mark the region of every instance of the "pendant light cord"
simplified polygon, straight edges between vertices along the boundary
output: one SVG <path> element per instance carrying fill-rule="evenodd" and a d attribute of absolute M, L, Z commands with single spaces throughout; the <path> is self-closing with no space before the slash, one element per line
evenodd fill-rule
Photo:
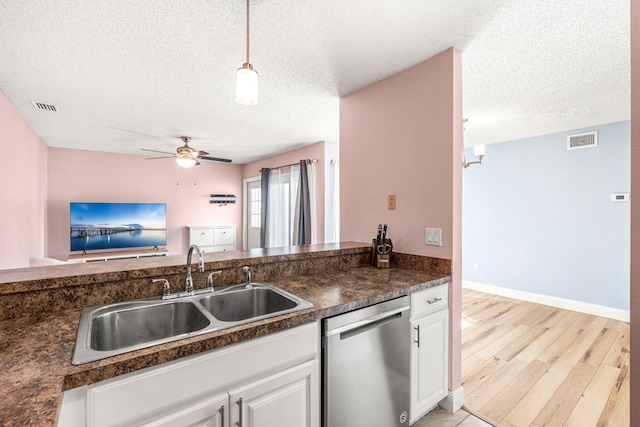
<path fill-rule="evenodd" d="M 249 56 L 249 33 L 250 35 L 249 28 L 249 0 L 247 0 L 247 6 L 246 27 L 246 63 L 248 64 L 250 63 Z"/>

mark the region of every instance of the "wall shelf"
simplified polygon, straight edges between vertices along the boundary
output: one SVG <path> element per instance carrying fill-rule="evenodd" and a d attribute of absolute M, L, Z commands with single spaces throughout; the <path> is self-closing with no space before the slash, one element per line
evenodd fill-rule
<path fill-rule="evenodd" d="M 217 193 L 215 194 L 211 194 L 210 196 L 211 198 L 210 203 L 213 204 L 217 204 L 221 206 L 229 204 L 235 204 L 236 202 L 236 195 L 232 194 L 221 194 Z"/>

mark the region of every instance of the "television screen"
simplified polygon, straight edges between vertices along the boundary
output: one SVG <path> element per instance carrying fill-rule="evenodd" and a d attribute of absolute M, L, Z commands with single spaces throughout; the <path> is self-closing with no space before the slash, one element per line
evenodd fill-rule
<path fill-rule="evenodd" d="M 158 203 L 81 203 L 71 202 L 70 207 L 70 251 L 80 251 L 160 246 L 166 245 L 167 235 L 166 204 Z"/>

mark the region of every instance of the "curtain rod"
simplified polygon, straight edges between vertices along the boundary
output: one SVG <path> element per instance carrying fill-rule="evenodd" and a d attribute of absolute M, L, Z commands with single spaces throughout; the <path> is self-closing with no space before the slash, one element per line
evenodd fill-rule
<path fill-rule="evenodd" d="M 261 173 L 262 169 L 268 169 L 270 169 L 268 170 L 279 169 L 294 166 L 300 165 L 299 161 L 298 163 L 296 163 L 284 165 L 273 167 L 267 168 L 263 168 L 259 170 Z M 309 160 L 313 163 L 317 163 L 319 161 L 316 159 L 307 159 Z"/>

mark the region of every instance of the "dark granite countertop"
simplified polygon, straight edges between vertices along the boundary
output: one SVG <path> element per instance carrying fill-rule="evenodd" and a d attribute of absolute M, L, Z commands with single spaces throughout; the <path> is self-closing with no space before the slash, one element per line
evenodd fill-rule
<path fill-rule="evenodd" d="M 403 268 L 379 269 L 365 266 L 329 271 L 325 274 L 291 276 L 269 282 L 314 304 L 313 308 L 151 347 L 77 366 L 70 364 L 80 315 L 80 310 L 65 310 L 32 318 L 26 317 L 0 321 L 0 387 L 3 397 L 0 401 L 0 426 L 54 426 L 63 391 L 155 365 L 296 326 L 449 282 L 452 278 L 448 275 Z"/>

